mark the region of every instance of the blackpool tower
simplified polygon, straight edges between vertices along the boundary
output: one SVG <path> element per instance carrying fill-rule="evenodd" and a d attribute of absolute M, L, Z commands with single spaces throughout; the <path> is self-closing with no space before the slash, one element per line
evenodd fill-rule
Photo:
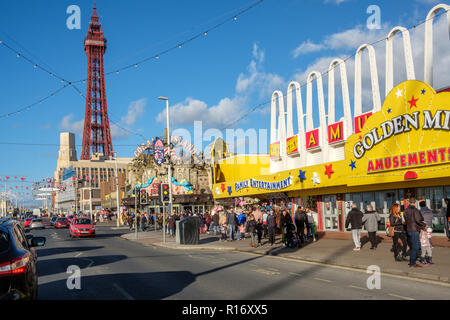
<path fill-rule="evenodd" d="M 86 104 L 82 147 L 81 160 L 91 160 L 91 153 L 101 153 L 105 156 L 113 156 L 113 151 L 107 105 L 105 85 L 104 58 L 107 41 L 103 34 L 95 4 L 89 27 L 89 30 L 84 42 L 84 47 L 88 62 L 87 88 L 86 95 Z"/>

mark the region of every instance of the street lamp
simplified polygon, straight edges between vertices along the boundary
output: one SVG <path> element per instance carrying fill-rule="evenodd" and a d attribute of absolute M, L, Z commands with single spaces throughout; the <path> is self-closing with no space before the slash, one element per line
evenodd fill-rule
<path fill-rule="evenodd" d="M 161 100 L 165 100 L 166 102 L 167 126 L 167 139 L 169 159 L 168 168 L 168 172 L 169 194 L 169 198 L 170 196 L 168 210 L 170 216 L 172 213 L 172 195 L 171 182 L 172 176 L 170 159 L 171 151 L 171 143 L 170 126 L 169 105 L 169 99 L 165 97 L 160 97 L 157 99 Z M 165 215 L 163 215 L 163 242 L 165 242 Z"/>
<path fill-rule="evenodd" d="M 116 226 L 119 227 L 120 214 L 119 197 L 119 188 L 118 175 L 117 158 L 117 152 L 114 152 L 115 164 L 116 185 L 116 189 L 117 213 L 117 219 Z"/>

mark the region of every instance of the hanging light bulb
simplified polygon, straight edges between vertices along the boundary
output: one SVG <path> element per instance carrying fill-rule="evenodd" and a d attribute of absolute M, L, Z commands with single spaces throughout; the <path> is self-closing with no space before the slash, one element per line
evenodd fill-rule
<path fill-rule="evenodd" d="M 133 65 L 135 66 L 136 69 L 138 66 L 138 64 Z"/>
<path fill-rule="evenodd" d="M 17 58 L 20 58 L 21 55 L 19 54 L 21 53 L 17 53 Z"/>
<path fill-rule="evenodd" d="M 206 30 L 204 33 L 205 37 L 207 34 Z"/>
<path fill-rule="evenodd" d="M 38 69 L 36 68 L 38 67 L 36 63 L 34 66 L 34 69 Z"/>
<path fill-rule="evenodd" d="M 156 59 L 159 59 L 159 56 L 156 56 Z"/>
<path fill-rule="evenodd" d="M 235 16 L 233 18 L 235 22 L 237 20 L 237 16 Z"/>
<path fill-rule="evenodd" d="M 183 46 L 180 44 L 177 46 L 180 48 Z"/>

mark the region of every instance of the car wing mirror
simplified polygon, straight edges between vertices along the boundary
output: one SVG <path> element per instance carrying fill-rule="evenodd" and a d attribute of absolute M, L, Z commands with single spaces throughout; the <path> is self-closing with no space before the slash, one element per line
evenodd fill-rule
<path fill-rule="evenodd" d="M 35 238 L 31 239 L 31 247 L 40 247 L 45 246 L 46 240 L 46 238 L 44 237 L 33 237 Z"/>

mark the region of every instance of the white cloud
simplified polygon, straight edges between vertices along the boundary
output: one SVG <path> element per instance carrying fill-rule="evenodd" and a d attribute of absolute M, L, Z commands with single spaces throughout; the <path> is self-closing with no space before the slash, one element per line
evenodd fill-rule
<path fill-rule="evenodd" d="M 264 72 L 262 66 L 264 61 L 265 55 L 264 51 L 260 49 L 256 43 L 253 45 L 252 59 L 247 68 L 247 73 L 241 73 L 238 77 L 236 85 L 236 92 L 242 94 L 250 94 L 255 91 L 259 91 L 260 98 L 270 96 L 275 89 L 278 88 L 284 84 L 284 80 L 278 74 Z"/>
<path fill-rule="evenodd" d="M 130 126 L 134 125 L 139 118 L 145 113 L 145 108 L 147 103 L 147 99 L 139 99 L 141 100 L 134 101 L 129 104 L 128 109 L 127 115 L 121 118 L 121 122 L 128 126 Z"/>
<path fill-rule="evenodd" d="M 204 126 L 213 127 L 221 127 L 235 120 L 240 117 L 245 109 L 245 98 L 239 97 L 232 98 L 224 98 L 216 105 L 208 108 L 208 106 L 205 102 L 192 98 L 188 98 L 182 103 L 178 103 L 170 107 L 171 124 L 176 125 L 192 125 L 196 121 L 202 121 Z M 156 120 L 161 123 L 165 123 L 166 119 L 166 112 L 164 111 L 158 114 Z"/>
<path fill-rule="evenodd" d="M 291 54 L 295 58 L 309 53 L 322 51 L 325 50 L 344 50 L 347 52 L 350 50 L 356 50 L 361 45 L 365 43 L 372 43 L 387 36 L 386 32 L 390 29 L 385 25 L 382 29 L 374 30 L 368 30 L 365 26 L 359 25 L 354 28 L 326 36 L 324 40 L 320 43 L 316 43 L 312 42 L 308 39 L 307 41 L 303 42 L 293 50 Z"/>
<path fill-rule="evenodd" d="M 72 122 L 73 114 L 72 114 L 65 116 L 62 120 L 59 126 L 60 130 L 65 131 L 72 132 L 77 134 L 81 136 L 83 136 L 84 121 L 85 120 L 73 121 Z"/>
<path fill-rule="evenodd" d="M 265 57 L 265 52 L 255 43 L 252 49 L 252 58 L 245 73 L 239 74 L 236 84 L 234 97 L 226 97 L 221 99 L 216 105 L 209 107 L 206 102 L 190 97 L 183 102 L 176 104 L 170 107 L 171 122 L 175 125 L 191 125 L 196 121 L 202 121 L 204 126 L 209 127 L 222 128 L 237 120 L 248 110 L 246 104 L 252 94 L 257 94 L 260 98 L 267 99 L 275 89 L 284 86 L 284 81 L 279 75 L 271 73 L 264 72 L 262 67 Z M 166 113 L 164 111 L 157 115 L 156 120 L 161 123 L 165 123 L 166 119 Z"/>
<path fill-rule="evenodd" d="M 324 45 L 322 44 L 318 44 L 311 42 L 308 38 L 308 40 L 302 43 L 296 48 L 292 51 L 292 54 L 294 58 L 296 58 L 301 55 L 310 53 L 320 51 L 324 49 Z"/>

